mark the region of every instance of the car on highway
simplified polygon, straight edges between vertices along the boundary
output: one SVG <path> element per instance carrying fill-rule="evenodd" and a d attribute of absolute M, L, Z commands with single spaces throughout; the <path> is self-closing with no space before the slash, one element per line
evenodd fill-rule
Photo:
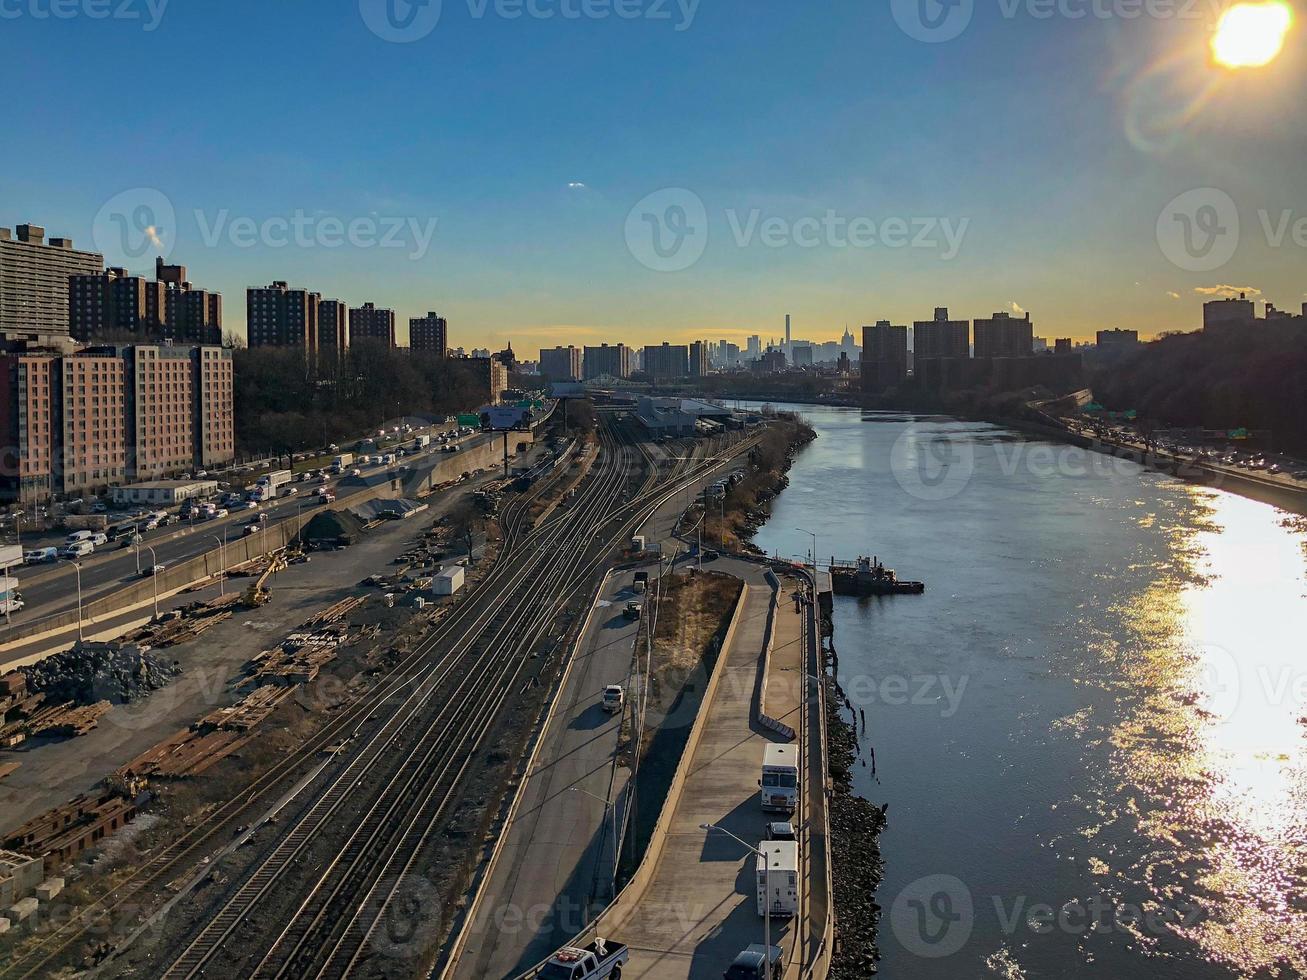
<path fill-rule="evenodd" d="M 165 571 L 165 565 L 161 564 L 153 564 L 142 569 L 141 576 L 147 578 L 155 576 Z"/>
<path fill-rule="evenodd" d="M 59 556 L 59 552 L 57 548 L 53 547 L 44 547 L 30 550 L 24 553 L 23 560 L 26 565 L 46 563 L 56 561 Z"/>
<path fill-rule="evenodd" d="M 291 486 L 282 488 L 281 494 L 282 498 L 294 496 L 298 493 L 298 488 Z"/>
<path fill-rule="evenodd" d="M 767 824 L 766 839 L 774 841 L 797 841 L 797 837 L 794 825 L 789 822 L 781 822 L 771 822 Z"/>
<path fill-rule="evenodd" d="M 69 543 L 59 552 L 59 557 L 66 559 L 74 559 L 88 556 L 94 552 L 94 545 L 88 540 L 83 539 Z"/>
<path fill-rule="evenodd" d="M 783 950 L 778 946 L 766 947 L 760 944 L 753 944 L 738 954 L 733 962 L 723 974 L 724 980 L 779 980 L 783 975 Z"/>
<path fill-rule="evenodd" d="M 604 711 L 611 714 L 620 712 L 624 708 L 625 698 L 625 691 L 621 685 L 614 684 L 606 686 L 601 699 L 601 704 Z"/>

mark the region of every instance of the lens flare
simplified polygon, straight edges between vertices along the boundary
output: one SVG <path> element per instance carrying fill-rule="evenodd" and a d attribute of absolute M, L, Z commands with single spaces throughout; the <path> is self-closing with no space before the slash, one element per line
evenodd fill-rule
<path fill-rule="evenodd" d="M 1293 14 L 1289 5 L 1281 0 L 1271 0 L 1260 3 L 1238 3 L 1230 7 L 1221 17 L 1211 44 L 1213 57 L 1218 64 L 1234 69 L 1265 66 L 1276 58 L 1284 46 L 1286 36 L 1293 23 Z"/>

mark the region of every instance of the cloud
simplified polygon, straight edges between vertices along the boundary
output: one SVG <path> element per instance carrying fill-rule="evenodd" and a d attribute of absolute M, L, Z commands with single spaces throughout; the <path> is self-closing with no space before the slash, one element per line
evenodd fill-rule
<path fill-rule="evenodd" d="M 1180 300 L 1181 296 L 1178 292 L 1172 291 L 1167 291 L 1166 295 L 1171 298 L 1175 300 Z"/>
<path fill-rule="evenodd" d="M 154 226 L 150 226 L 144 231 L 154 246 L 161 249 L 165 247 L 163 242 L 157 230 Z"/>
<path fill-rule="evenodd" d="M 1254 298 L 1262 295 L 1262 291 L 1256 287 L 1246 286 L 1216 285 L 1217 286 L 1196 287 L 1194 291 L 1201 295 L 1225 298 L 1238 298 L 1242 293 L 1248 298 Z"/>
<path fill-rule="evenodd" d="M 572 181 L 567 184 L 568 189 L 577 190 L 587 189 L 587 185 L 583 182 L 577 181 Z"/>
<path fill-rule="evenodd" d="M 1013 314 L 1020 315 L 1024 315 L 1027 311 L 1015 301 L 1011 301 L 1008 305 L 1008 307 Z"/>

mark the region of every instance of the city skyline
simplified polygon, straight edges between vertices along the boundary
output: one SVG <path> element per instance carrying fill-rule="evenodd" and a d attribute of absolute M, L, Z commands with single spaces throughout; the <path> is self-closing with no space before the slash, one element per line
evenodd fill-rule
<path fill-rule="evenodd" d="M 1101 328 L 1137 329 L 1143 337 L 1192 328 L 1212 294 L 1244 289 L 1290 309 L 1302 302 L 1303 220 L 1292 179 L 1300 142 L 1289 125 L 1305 62 L 1297 48 L 1256 72 L 1240 74 L 1207 63 L 1212 10 L 1184 17 L 1039 17 L 980 5 L 959 37 L 919 39 L 887 9 L 835 9 L 816 19 L 783 10 L 742 24 L 729 8 L 694 7 L 690 24 L 658 20 L 510 18 L 450 5 L 428 36 L 389 44 L 353 5 L 314 14 L 315 57 L 262 58 L 264 42 L 302 27 L 303 8 L 234 2 L 219 10 L 167 5 L 155 25 L 92 17 L 6 19 L 6 31 L 35 63 L 59 58 L 64 71 L 11 78 L 10 129 L 43 133 L 40 166 L 13 176 L 0 191 L 1 223 L 36 222 L 119 265 L 115 237 L 142 263 L 160 253 L 228 297 L 227 328 L 244 332 L 243 290 L 278 279 L 395 309 L 402 343 L 409 320 L 437 307 L 449 319 L 453 346 L 622 341 L 635 345 L 762 334 L 786 310 L 804 336 L 821 341 L 881 319 L 911 323 L 939 304 L 980 317 L 1001 309 L 1033 311 L 1046 334 L 1088 340 Z M 1196 230 L 1243 231 L 1224 260 L 1192 262 L 1169 241 L 1174 207 L 1200 218 Z M 691 253 L 667 267 L 638 240 L 644 216 L 662 217 L 688 205 Z M 129 82 L 110 127 L 84 91 L 120 63 L 150 65 L 149 82 Z M 259 79 L 192 73 L 186 38 L 207 36 L 233 65 L 259 59 Z M 336 83 L 332 54 L 383 56 L 389 71 L 364 92 Z M 932 85 L 901 87 L 839 70 L 870 57 L 885 65 L 884 79 L 930 76 Z M 165 132 L 152 91 L 164 81 L 186 124 Z M 282 112 L 252 112 L 264 91 L 278 91 Z M 350 138 L 317 151 L 328 119 Z M 443 67 L 439 86 L 427 73 L 436 52 Z M 69 122 L 57 132 L 41 127 L 51 113 Z M 148 130 L 154 153 L 133 152 Z"/>

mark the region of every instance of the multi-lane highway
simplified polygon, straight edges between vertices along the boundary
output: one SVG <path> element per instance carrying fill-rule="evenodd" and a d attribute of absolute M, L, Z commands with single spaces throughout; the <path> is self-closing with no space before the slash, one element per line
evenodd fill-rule
<path fill-rule="evenodd" d="M 261 504 L 257 510 L 235 510 L 226 518 L 173 525 L 145 533 L 140 550 L 113 541 L 79 563 L 83 603 L 90 601 L 132 581 L 155 562 L 170 566 L 242 536 L 244 527 L 261 513 L 272 526 L 322 504 L 314 495 L 318 482 L 295 482 L 296 494 Z M 78 601 L 76 575 L 70 563 L 62 561 L 56 564 L 32 566 L 15 571 L 26 606 L 22 612 L 13 615 L 10 625 L 0 621 L 0 643 L 5 642 L 7 632 L 16 627 L 27 629 L 44 618 L 72 608 Z M 337 498 L 335 507 L 349 504 L 351 498 L 370 489 L 371 478 L 394 467 L 363 467 L 361 477 L 344 476 L 331 479 L 327 484 Z M 403 463 L 419 467 L 443 457 L 438 447 L 434 446 L 404 458 Z M 491 434 L 477 434 L 458 440 L 463 452 L 498 438 Z M 44 540 L 24 543 L 25 547 L 39 547 L 54 542 Z"/>

